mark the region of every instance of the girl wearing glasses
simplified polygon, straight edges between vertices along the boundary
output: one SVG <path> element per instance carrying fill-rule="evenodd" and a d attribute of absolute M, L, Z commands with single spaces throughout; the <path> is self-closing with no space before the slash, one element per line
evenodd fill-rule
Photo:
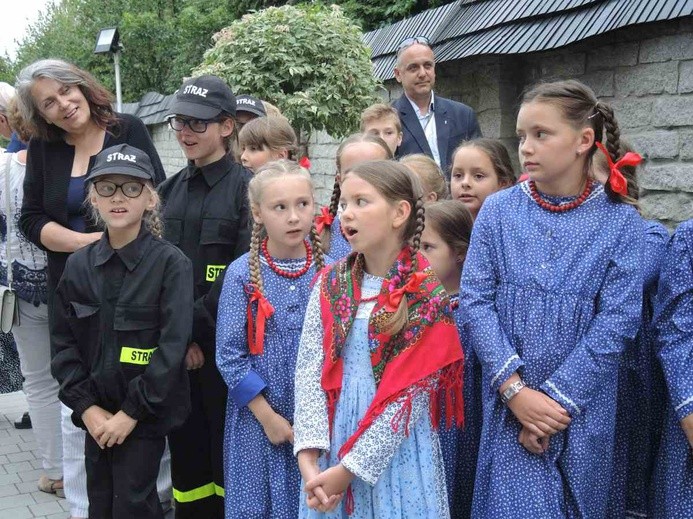
<path fill-rule="evenodd" d="M 190 375 L 192 412 L 185 424 L 169 436 L 172 458 L 172 474 L 177 518 L 224 518 L 223 441 L 227 388 L 217 369 L 215 359 L 215 332 L 217 308 L 226 266 L 249 249 L 250 239 L 248 189 L 251 173 L 233 160 L 230 141 L 235 138 L 236 99 L 228 85 L 216 76 L 207 75 L 190 79 L 183 84 L 174 96 L 169 123 L 189 162 L 188 166 L 162 184 L 159 190 L 164 206 L 165 238 L 178 247 L 192 260 L 195 304 L 192 340 L 188 347 L 186 363 Z"/>
<path fill-rule="evenodd" d="M 123 144 L 99 152 L 89 178 L 89 199 L 94 219 L 104 224 L 106 231 L 100 239 L 74 253 L 68 260 L 56 292 L 52 312 L 53 351 L 52 372 L 60 384 L 60 398 L 73 412 L 72 420 L 88 431 L 85 447 L 89 517 L 164 519 L 163 511 L 157 495 L 156 482 L 168 432 L 183 423 L 190 409 L 188 381 L 184 361 L 192 325 L 193 292 L 190 260 L 175 247 L 161 239 L 161 224 L 158 216 L 159 198 L 153 186 L 154 170 L 148 156 L 139 149 Z"/>
<path fill-rule="evenodd" d="M 47 251 L 47 287 L 49 312 L 57 284 L 62 274 L 66 260 L 71 253 L 100 238 L 101 234 L 88 217 L 84 202 L 86 197 L 85 179 L 94 162 L 94 158 L 102 149 L 125 143 L 141 149 L 151 157 L 154 184 L 164 179 L 165 174 L 155 148 L 144 124 L 135 117 L 114 112 L 111 107 L 112 95 L 87 72 L 61 60 L 50 59 L 38 61 L 26 67 L 19 74 L 16 86 L 20 109 L 24 118 L 36 130 L 28 148 L 24 194 L 19 225 L 22 232 L 31 242 Z M 87 517 L 87 506 L 84 467 L 84 433 L 75 427 L 70 420 L 70 410 L 62 406 L 63 466 L 65 492 L 73 519 Z M 161 475 L 166 476 L 168 471 L 164 470 Z"/>

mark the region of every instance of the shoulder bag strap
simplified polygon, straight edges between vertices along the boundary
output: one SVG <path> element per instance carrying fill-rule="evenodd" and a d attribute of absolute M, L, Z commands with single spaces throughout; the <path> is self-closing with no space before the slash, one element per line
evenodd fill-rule
<path fill-rule="evenodd" d="M 5 172 L 5 201 L 6 223 L 6 242 L 5 246 L 6 248 L 7 270 L 7 282 L 10 289 L 12 288 L 13 272 L 11 255 L 10 251 L 11 225 L 13 218 L 10 207 L 10 199 L 11 195 L 10 190 L 10 169 L 13 156 L 13 153 L 7 153 L 8 157 L 7 158 Z"/>

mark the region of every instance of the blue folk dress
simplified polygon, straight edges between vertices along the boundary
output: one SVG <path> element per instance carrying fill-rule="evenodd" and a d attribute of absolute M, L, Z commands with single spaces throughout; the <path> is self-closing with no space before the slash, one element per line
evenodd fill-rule
<path fill-rule="evenodd" d="M 452 307 L 464 353 L 464 383 L 463 387 L 464 409 L 464 426 L 460 428 L 453 425 L 451 428 L 441 427 L 439 434 L 445 470 L 446 483 L 451 517 L 458 519 L 470 518 L 482 421 L 481 392 L 481 365 L 468 340 L 465 339 L 459 308 L 459 296 L 455 294 L 450 296 Z"/>
<path fill-rule="evenodd" d="M 324 514 L 308 508 L 302 492 L 299 517 L 314 519 L 443 519 L 449 517 L 445 480 L 438 435 L 431 425 L 428 394 L 422 392 L 413 398 L 408 438 L 402 427 L 395 433 L 390 423 L 401 406 L 397 402 L 390 404 L 357 441 L 340 462 L 356 476 L 351 484 L 355 507 L 352 515 L 346 515 L 344 499 L 333 512 Z M 319 298 L 319 280 L 309 302 L 296 370 L 295 452 L 313 448 L 324 451 L 319 460 L 321 471 L 339 463 L 338 450 L 357 429 L 359 420 L 364 416 L 376 392 L 368 338 L 368 324 L 375 302 L 364 302 L 359 307 L 343 351 L 344 358 L 343 379 L 340 397 L 337 403 L 331 437 L 329 432 L 326 398 L 320 382 L 323 363 L 323 329 Z M 364 274 L 361 295 L 365 298 L 377 296 L 384 279 Z"/>
<path fill-rule="evenodd" d="M 661 274 L 654 320 L 657 337 L 657 344 L 670 398 L 654 480 L 654 498 L 652 516 L 658 519 L 690 519 L 693 515 L 693 452 L 679 421 L 693 413 L 693 219 L 679 226 L 669 243 Z"/>
<path fill-rule="evenodd" d="M 248 298 L 246 288 L 250 281 L 247 253 L 234 261 L 227 269 L 219 305 L 217 324 L 217 366 L 229 388 L 224 439 L 225 517 L 244 519 L 295 519 L 298 513 L 300 475 L 291 444 L 272 445 L 267 438 L 261 425 L 246 405 L 256 396 L 262 394 L 275 412 L 292 422 L 294 411 L 294 369 L 305 311 L 310 293 L 310 283 L 316 273 L 314 265 L 299 279 L 290 279 L 274 273 L 261 255 L 261 273 L 265 295 L 274 309 L 274 314 L 266 322 L 263 355 L 251 355 L 248 348 L 246 315 Z M 277 266 L 288 271 L 299 271 L 305 264 L 305 258 L 292 260 L 273 259 Z M 257 308 L 254 304 L 254 316 Z"/>
<path fill-rule="evenodd" d="M 460 306 L 465 334 L 482 363 L 483 426 L 477 466 L 472 516 L 476 518 L 559 518 L 604 519 L 612 467 L 618 366 L 626 342 L 635 338 L 640 323 L 643 281 L 642 264 L 643 236 L 641 219 L 634 207 L 610 201 L 601 186 L 596 185 L 582 205 L 562 213 L 551 213 L 532 199 L 527 181 L 488 197 L 476 219 L 461 281 Z M 568 429 L 551 437 L 547 453 L 532 455 L 517 441 L 522 425 L 500 399 L 498 388 L 516 371 L 529 387 L 547 394 L 567 410 L 573 419 Z M 575 198 L 546 198 L 553 204 L 571 203 Z"/>
<path fill-rule="evenodd" d="M 648 517 L 649 501 L 652 477 L 661 438 L 662 424 L 667 410 L 662 404 L 666 399 L 666 388 L 656 353 L 652 319 L 660 272 L 669 236 L 667 229 L 658 222 L 643 220 L 645 241 L 644 268 L 645 281 L 643 295 L 642 322 L 636 340 L 627 345 L 619 371 L 618 393 L 614 458 L 614 464 L 607 516 L 611 518 L 639 518 Z"/>
<path fill-rule="evenodd" d="M 329 253 L 330 257 L 334 259 L 334 261 L 338 261 L 342 259 L 352 252 L 351 246 L 342 233 L 339 214 L 334 219 L 332 224 L 330 227 L 330 246 Z"/>

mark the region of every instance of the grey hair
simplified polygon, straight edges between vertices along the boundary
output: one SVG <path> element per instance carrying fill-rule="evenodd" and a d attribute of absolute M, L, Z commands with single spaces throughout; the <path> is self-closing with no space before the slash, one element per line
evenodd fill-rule
<path fill-rule="evenodd" d="M 15 88 L 5 82 L 0 82 L 0 114 L 7 114 L 10 101 L 15 97 Z"/>
<path fill-rule="evenodd" d="M 22 116 L 36 131 L 37 136 L 53 140 L 62 135 L 62 131 L 50 125 L 43 119 L 32 95 L 32 89 L 36 81 L 40 79 L 52 79 L 64 85 L 75 85 L 79 87 L 89 104 L 92 118 L 96 124 L 104 129 L 115 120 L 111 106 L 112 96 L 91 74 L 68 62 L 57 59 L 45 59 L 36 61 L 22 69 L 18 75 L 16 85 L 18 100 Z"/>

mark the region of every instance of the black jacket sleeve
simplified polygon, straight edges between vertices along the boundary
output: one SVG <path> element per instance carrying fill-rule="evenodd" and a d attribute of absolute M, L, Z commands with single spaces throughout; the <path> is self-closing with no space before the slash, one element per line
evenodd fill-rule
<path fill-rule="evenodd" d="M 216 333 L 216 322 L 219 302 L 224 281 L 226 269 L 219 273 L 207 294 L 199 298 L 195 302 L 194 309 L 193 342 L 197 343 L 203 351 L 205 358 L 209 358 L 215 355 Z"/>
<path fill-rule="evenodd" d="M 247 195 L 248 189 L 248 182 L 246 179 L 241 190 L 240 188 L 237 195 L 241 199 L 237 202 L 239 209 L 239 231 L 235 250 L 231 262 L 248 252 L 250 246 L 252 218 L 250 208 L 250 203 Z"/>
<path fill-rule="evenodd" d="M 164 273 L 159 305 L 160 309 L 159 319 L 161 328 L 159 342 L 144 373 L 132 379 L 129 383 L 126 398 L 121 408 L 127 415 L 137 420 L 142 420 L 153 415 L 158 418 L 165 417 L 168 410 L 169 397 L 173 390 L 180 387 L 183 377 L 187 377 L 184 361 L 190 339 L 192 325 L 193 285 L 192 265 L 189 259 L 180 252 L 167 258 L 167 265 Z"/>
<path fill-rule="evenodd" d="M 45 170 L 43 157 L 41 153 L 41 147 L 39 143 L 31 141 L 28 146 L 26 172 L 23 187 L 24 196 L 23 198 L 19 223 L 19 228 L 29 241 L 43 250 L 47 250 L 40 241 L 40 234 L 44 226 L 53 220 L 45 213 L 43 200 L 44 180 L 43 175 Z"/>
<path fill-rule="evenodd" d="M 75 319 L 75 313 L 71 306 L 68 292 L 69 280 L 69 259 L 68 265 L 58 285 L 54 301 L 51 307 L 50 336 L 52 356 L 51 367 L 51 373 L 60 385 L 59 394 L 60 400 L 73 410 L 75 419 L 79 420 L 86 409 L 98 403 L 98 399 L 90 380 L 88 367 L 78 347 L 78 342 L 69 321 Z"/>

